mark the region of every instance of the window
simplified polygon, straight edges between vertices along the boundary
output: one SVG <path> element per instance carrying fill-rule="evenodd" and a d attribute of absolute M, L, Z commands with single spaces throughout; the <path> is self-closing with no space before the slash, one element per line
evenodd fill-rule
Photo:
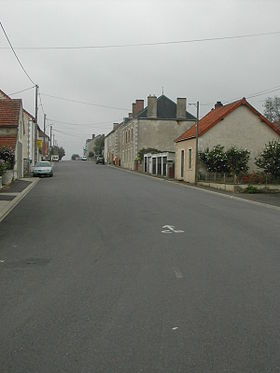
<path fill-rule="evenodd" d="M 133 127 L 131 130 L 131 141 L 133 141 Z"/>
<path fill-rule="evenodd" d="M 189 169 L 193 168 L 192 167 L 192 148 L 189 148 L 188 151 L 189 153 L 188 162 L 189 160 L 188 165 Z"/>
<path fill-rule="evenodd" d="M 184 175 L 184 150 L 181 150 L 181 176 L 183 179 Z"/>

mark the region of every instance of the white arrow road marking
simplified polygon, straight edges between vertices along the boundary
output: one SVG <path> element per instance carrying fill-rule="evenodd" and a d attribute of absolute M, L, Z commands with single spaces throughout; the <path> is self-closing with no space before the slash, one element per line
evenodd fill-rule
<path fill-rule="evenodd" d="M 182 279 L 183 277 L 183 275 L 181 271 L 177 268 L 173 268 L 173 270 L 177 279 Z"/>
<path fill-rule="evenodd" d="M 184 231 L 182 230 L 176 230 L 174 225 L 166 225 L 162 226 L 163 230 L 160 232 L 165 233 L 184 233 Z"/>

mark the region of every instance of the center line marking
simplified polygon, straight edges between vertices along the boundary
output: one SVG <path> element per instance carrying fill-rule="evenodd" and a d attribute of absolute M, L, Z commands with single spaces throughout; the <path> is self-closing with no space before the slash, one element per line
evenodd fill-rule
<path fill-rule="evenodd" d="M 182 279 L 183 277 L 183 275 L 181 271 L 177 268 L 173 268 L 173 270 L 177 279 Z"/>

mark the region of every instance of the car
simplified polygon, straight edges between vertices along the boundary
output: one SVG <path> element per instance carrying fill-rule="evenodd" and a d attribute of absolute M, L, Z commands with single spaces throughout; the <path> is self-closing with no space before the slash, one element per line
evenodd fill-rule
<path fill-rule="evenodd" d="M 51 161 L 54 162 L 59 162 L 59 155 L 52 155 L 51 157 Z"/>
<path fill-rule="evenodd" d="M 102 155 L 98 155 L 100 156 L 97 156 L 96 160 L 96 164 L 100 164 L 98 163 L 104 164 L 104 157 Z"/>
<path fill-rule="evenodd" d="M 50 162 L 48 161 L 40 161 L 36 163 L 36 164 L 33 168 L 33 174 L 34 178 L 36 176 L 42 177 L 40 176 L 47 176 L 52 177 L 53 175 L 53 168 Z"/>
<path fill-rule="evenodd" d="M 83 161 L 87 161 L 87 157 L 84 156 L 80 159 Z"/>

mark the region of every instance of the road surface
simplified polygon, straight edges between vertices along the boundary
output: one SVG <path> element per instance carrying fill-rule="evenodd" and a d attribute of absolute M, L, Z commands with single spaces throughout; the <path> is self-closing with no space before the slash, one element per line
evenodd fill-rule
<path fill-rule="evenodd" d="M 279 326 L 280 304 L 280 251 L 279 210 L 264 207 L 164 181 L 89 162 L 68 162 L 57 164 L 54 178 L 43 178 L 0 225 L 0 372 L 237 372 L 280 372 L 280 330 Z"/>

